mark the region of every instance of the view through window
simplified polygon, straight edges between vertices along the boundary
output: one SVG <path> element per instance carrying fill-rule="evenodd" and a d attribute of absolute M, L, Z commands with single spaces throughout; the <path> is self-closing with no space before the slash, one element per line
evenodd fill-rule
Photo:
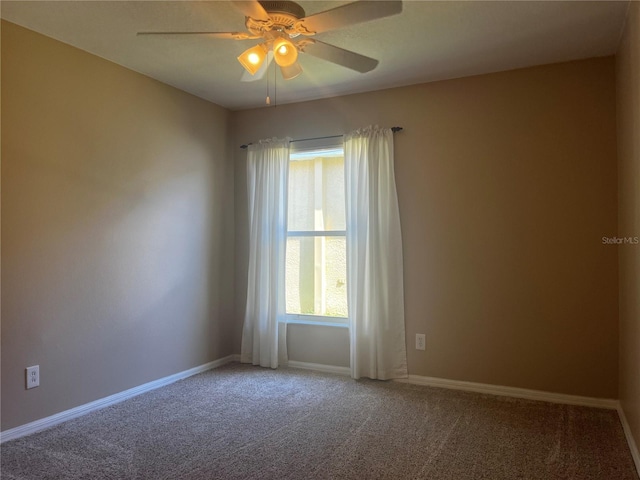
<path fill-rule="evenodd" d="M 346 323 L 348 317 L 346 282 L 346 237 L 344 175 L 344 153 L 342 147 L 291 153 L 289 172 L 288 223 L 286 261 L 286 313 L 300 320 Z"/>

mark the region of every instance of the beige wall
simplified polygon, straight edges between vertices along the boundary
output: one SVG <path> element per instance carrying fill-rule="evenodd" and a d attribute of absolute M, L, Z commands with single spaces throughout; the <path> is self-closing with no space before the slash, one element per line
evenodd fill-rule
<path fill-rule="evenodd" d="M 2 430 L 11 428 L 234 353 L 228 339 L 233 333 L 233 167 L 229 149 L 228 112 L 212 104 L 91 55 L 9 23 L 2 22 L 2 406 Z M 24 368 L 39 363 L 42 386 L 25 391 Z"/>
<path fill-rule="evenodd" d="M 302 362 L 343 367 L 350 367 L 348 330 L 346 326 L 330 326 L 299 324 L 290 324 L 287 331 L 287 343 L 289 359 Z"/>
<path fill-rule="evenodd" d="M 619 219 L 618 233 L 620 237 L 640 237 L 640 2 L 631 2 L 625 29 L 616 60 L 617 73 L 618 151 Z M 619 297 L 620 319 L 620 400 L 635 439 L 636 444 L 640 446 L 640 245 L 622 245 L 618 247 L 619 257 L 619 279 L 620 293 Z"/>
<path fill-rule="evenodd" d="M 370 124 L 405 127 L 395 136 L 396 174 L 403 232 L 406 322 L 409 370 L 412 374 L 615 399 L 618 387 L 618 280 L 616 247 L 602 245 L 601 237 L 617 232 L 616 130 L 614 59 L 610 57 L 526 69 L 296 104 L 236 112 L 232 116 L 237 145 L 276 135 L 300 138 L 337 134 Z M 246 288 L 247 254 L 247 219 L 245 151 L 236 148 L 236 322 L 235 343 L 239 349 Z M 347 348 L 345 329 L 334 328 L 321 339 L 333 345 L 324 356 L 315 345 L 319 341 L 309 326 L 295 326 L 288 339 L 292 361 L 312 350 L 315 363 L 342 365 L 346 353 L 336 351 L 337 344 Z M 426 352 L 415 351 L 415 333 L 426 333 Z"/>

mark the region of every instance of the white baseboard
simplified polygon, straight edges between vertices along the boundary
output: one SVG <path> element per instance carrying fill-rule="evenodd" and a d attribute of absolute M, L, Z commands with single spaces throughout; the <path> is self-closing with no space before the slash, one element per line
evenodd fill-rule
<path fill-rule="evenodd" d="M 46 429 L 61 423 L 86 414 L 115 404 L 149 391 L 168 385 L 177 381 L 208 370 L 213 369 L 234 361 L 239 361 L 239 355 L 231 355 L 163 378 L 162 378 L 112 395 L 56 414 L 24 425 L 0 432 L 0 443 L 8 441 Z"/>
<path fill-rule="evenodd" d="M 566 404 L 599 408 L 618 410 L 620 404 L 617 400 L 561 394 L 520 388 L 453 380 L 409 374 L 408 378 L 396 379 L 394 381 L 419 385 L 475 392 L 496 395 L 543 401 L 554 403 Z M 350 376 L 350 368 L 289 360 L 288 365 L 289 367 Z"/>
<path fill-rule="evenodd" d="M 619 403 L 617 400 L 578 396 L 512 387 L 453 380 L 415 375 L 409 375 L 408 378 L 394 380 L 404 383 L 459 390 L 496 395 L 543 401 L 554 403 L 593 407 L 617 410 Z"/>
<path fill-rule="evenodd" d="M 618 405 L 618 412 L 619 416 L 625 435 L 628 444 L 639 476 L 640 476 L 640 452 L 634 438 L 627 420 L 623 409 L 621 405 Z"/>
<path fill-rule="evenodd" d="M 350 376 L 350 367 L 344 367 L 329 365 L 312 363 L 296 361 L 289 360 L 287 365 L 290 367 L 295 368 L 317 371 L 327 373 L 332 373 L 342 375 Z"/>

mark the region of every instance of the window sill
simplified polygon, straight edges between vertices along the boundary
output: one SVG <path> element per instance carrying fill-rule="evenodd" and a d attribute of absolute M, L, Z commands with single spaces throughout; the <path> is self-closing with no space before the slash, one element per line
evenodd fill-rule
<path fill-rule="evenodd" d="M 347 328 L 349 327 L 348 323 L 344 322 L 335 322 L 320 320 L 312 320 L 296 318 L 288 318 L 286 321 L 287 324 L 308 325 L 319 326 L 323 326 L 343 328 Z"/>

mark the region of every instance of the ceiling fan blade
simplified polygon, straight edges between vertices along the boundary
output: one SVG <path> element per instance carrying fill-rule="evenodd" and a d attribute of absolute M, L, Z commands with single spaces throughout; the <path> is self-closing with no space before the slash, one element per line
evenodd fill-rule
<path fill-rule="evenodd" d="M 271 20 L 268 14 L 261 4 L 256 0 L 250 1 L 233 1 L 231 2 L 235 8 L 242 12 L 245 16 L 250 17 L 255 20 L 267 21 Z"/>
<path fill-rule="evenodd" d="M 359 23 L 365 22 L 390 16 L 401 13 L 402 9 L 402 1 L 357 1 L 303 18 L 298 23 L 305 27 L 309 32 L 318 33 Z"/>
<path fill-rule="evenodd" d="M 363 73 L 368 72 L 376 68 L 379 62 L 378 60 L 347 50 L 310 38 L 306 38 L 298 43 L 299 48 L 302 52 L 345 67 Z"/>
<path fill-rule="evenodd" d="M 268 51 L 266 59 L 261 66 L 253 76 L 245 69 L 241 79 L 242 82 L 251 82 L 256 81 L 262 79 L 265 75 L 273 59 L 273 51 Z"/>
<path fill-rule="evenodd" d="M 262 38 L 258 36 L 254 36 L 244 32 L 206 32 L 184 31 L 180 32 L 176 31 L 172 31 L 170 32 L 138 32 L 137 35 L 140 36 L 150 36 L 154 35 L 158 36 L 165 35 L 163 36 L 176 35 L 202 35 L 214 38 L 240 40 Z"/>

